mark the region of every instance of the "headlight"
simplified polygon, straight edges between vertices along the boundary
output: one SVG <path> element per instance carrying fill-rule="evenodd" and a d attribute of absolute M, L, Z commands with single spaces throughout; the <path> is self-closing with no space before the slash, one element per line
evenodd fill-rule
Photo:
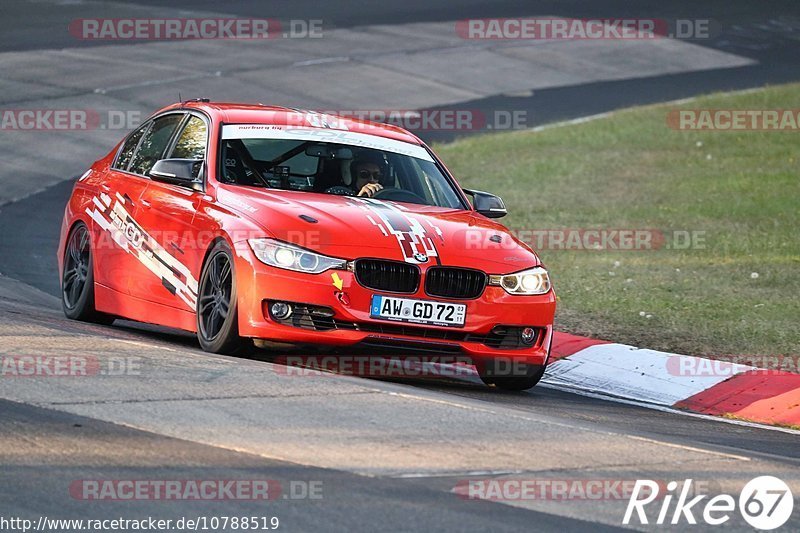
<path fill-rule="evenodd" d="M 347 260 L 330 257 L 287 243 L 273 239 L 263 238 L 261 239 L 249 239 L 249 244 L 257 258 L 264 263 L 276 267 L 296 271 L 318 274 L 332 268 L 345 269 Z"/>
<path fill-rule="evenodd" d="M 534 268 L 513 274 L 503 275 L 491 275 L 489 278 L 489 285 L 500 286 L 510 294 L 527 295 L 538 295 L 547 293 L 551 288 L 551 284 L 547 270 L 542 267 L 536 267 Z"/>

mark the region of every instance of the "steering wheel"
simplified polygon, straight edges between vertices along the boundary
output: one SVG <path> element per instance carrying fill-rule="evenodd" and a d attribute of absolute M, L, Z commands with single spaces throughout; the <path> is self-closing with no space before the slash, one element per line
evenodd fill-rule
<path fill-rule="evenodd" d="M 349 187 L 338 185 L 340 186 L 334 186 L 329 188 L 325 190 L 325 193 L 346 196 L 355 196 L 355 194 Z"/>
<path fill-rule="evenodd" d="M 384 188 L 373 195 L 372 198 L 379 199 L 384 199 L 388 200 L 419 204 L 425 205 L 427 202 L 421 197 L 413 192 L 404 189 L 394 188 Z"/>

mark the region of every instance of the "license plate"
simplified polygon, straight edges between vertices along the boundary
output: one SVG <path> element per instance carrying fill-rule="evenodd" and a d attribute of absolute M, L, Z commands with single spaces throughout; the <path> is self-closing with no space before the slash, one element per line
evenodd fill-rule
<path fill-rule="evenodd" d="M 370 315 L 373 318 L 404 322 L 444 326 L 461 327 L 465 324 L 466 305 L 460 304 L 392 297 L 377 295 L 373 295 L 371 300 Z"/>

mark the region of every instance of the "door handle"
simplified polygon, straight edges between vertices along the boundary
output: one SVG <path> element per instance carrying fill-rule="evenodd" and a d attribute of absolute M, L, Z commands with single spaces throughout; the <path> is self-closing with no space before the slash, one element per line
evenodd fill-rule
<path fill-rule="evenodd" d="M 144 199 L 141 199 L 139 200 L 141 207 L 146 208 L 150 208 L 151 206 L 150 202 Z"/>

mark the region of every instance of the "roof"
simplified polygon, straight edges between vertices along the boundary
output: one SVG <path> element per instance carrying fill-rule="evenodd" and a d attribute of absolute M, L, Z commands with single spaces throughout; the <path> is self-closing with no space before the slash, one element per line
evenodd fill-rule
<path fill-rule="evenodd" d="M 229 124 L 252 124 L 279 125 L 341 129 L 393 139 L 419 145 L 424 144 L 418 137 L 406 130 L 397 126 L 309 110 L 259 104 L 233 103 L 213 102 L 197 99 L 174 104 L 162 110 L 180 108 L 201 110 L 211 116 L 212 120 L 219 121 Z"/>

